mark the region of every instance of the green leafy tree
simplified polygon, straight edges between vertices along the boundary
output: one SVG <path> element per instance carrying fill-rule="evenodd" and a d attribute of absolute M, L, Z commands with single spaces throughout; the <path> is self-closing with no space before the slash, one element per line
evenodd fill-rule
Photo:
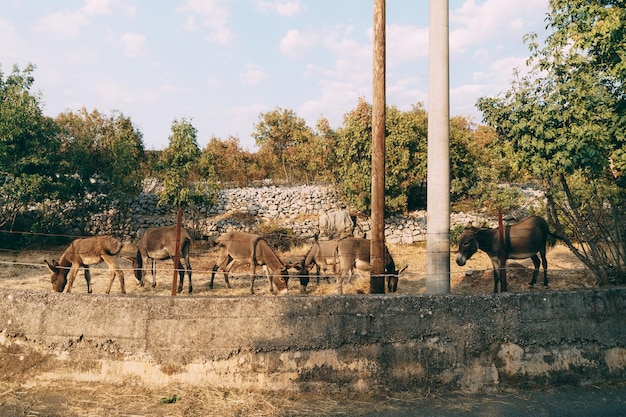
<path fill-rule="evenodd" d="M 299 117 L 291 110 L 276 108 L 275 110 L 259 115 L 259 122 L 255 125 L 253 135 L 259 148 L 258 156 L 264 163 L 266 171 L 274 178 L 278 178 L 277 172 L 282 172 L 283 179 L 289 182 L 301 180 L 306 171 L 302 171 L 302 167 L 306 166 L 307 153 L 302 150 L 313 140 L 314 134 L 311 128 L 307 126 L 305 120 Z"/>
<path fill-rule="evenodd" d="M 520 166 L 526 167 L 532 176 L 540 180 L 546 192 L 549 219 L 569 247 L 596 275 L 601 284 L 622 281 L 626 254 L 623 237 L 626 232 L 625 224 L 624 133 L 626 126 L 626 101 L 624 61 L 625 52 L 624 7 L 621 3 L 609 0 L 590 2 L 582 0 L 566 1 L 552 0 L 547 20 L 552 32 L 542 48 L 536 41 L 536 35 L 527 36 L 531 52 L 530 62 L 536 65 L 530 75 L 514 81 L 510 89 L 503 96 L 479 99 L 478 105 L 488 123 L 495 128 L 501 140 L 509 143 Z"/>
<path fill-rule="evenodd" d="M 59 115 L 55 120 L 59 128 L 66 174 L 66 184 L 74 195 L 81 196 L 86 193 L 103 197 L 106 202 L 120 201 L 125 202 L 135 197 L 141 190 L 142 181 L 141 166 L 145 158 L 141 131 L 135 128 L 130 119 L 119 112 L 114 112 L 108 117 L 95 110 L 90 113 L 83 107 L 78 113 L 66 112 Z"/>
<path fill-rule="evenodd" d="M 59 143 L 56 138 L 56 127 L 53 121 L 42 113 L 40 96 L 31 92 L 34 81 L 33 73 L 36 67 L 29 64 L 22 71 L 15 65 L 11 74 L 7 76 L 0 70 L 0 226 L 12 228 L 18 216 L 24 212 L 30 205 L 48 198 L 57 198 L 61 182 L 59 178 Z"/>
<path fill-rule="evenodd" d="M 174 120 L 171 127 L 172 133 L 169 138 L 169 146 L 161 153 L 161 161 L 164 168 L 162 172 L 163 189 L 159 194 L 159 203 L 163 205 L 181 207 L 189 207 L 193 210 L 199 205 L 212 203 L 216 197 L 217 185 L 214 181 L 200 181 L 197 169 L 201 153 L 197 143 L 197 130 L 188 119 Z"/>
<path fill-rule="evenodd" d="M 386 210 L 390 212 L 404 211 L 424 201 L 426 174 L 426 148 L 427 114 L 421 104 L 404 113 L 395 107 L 388 108 L 386 115 L 386 146 L 385 204 Z M 335 165 L 333 169 L 336 173 L 339 187 L 346 198 L 358 211 L 369 212 L 371 204 L 371 134 L 372 106 L 363 99 L 360 99 L 355 109 L 344 116 L 343 126 L 336 131 L 336 140 L 333 148 Z"/>
<path fill-rule="evenodd" d="M 225 140 L 221 140 L 215 137 L 211 137 L 205 148 L 202 151 L 199 164 L 199 170 L 202 176 L 218 179 L 221 183 L 232 183 L 239 187 L 247 186 L 250 180 L 261 179 L 257 177 L 255 166 L 256 162 L 251 153 L 242 149 L 238 138 L 231 136 Z"/>

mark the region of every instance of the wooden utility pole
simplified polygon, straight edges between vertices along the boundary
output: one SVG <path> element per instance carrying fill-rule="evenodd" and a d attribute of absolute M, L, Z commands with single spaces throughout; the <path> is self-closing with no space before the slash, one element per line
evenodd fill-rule
<path fill-rule="evenodd" d="M 179 270 L 178 266 L 180 261 L 180 246 L 182 222 L 182 208 L 179 207 L 177 215 L 176 236 L 175 248 L 174 265 L 173 282 L 171 294 L 172 296 L 176 296 L 177 286 L 177 278 Z"/>
<path fill-rule="evenodd" d="M 385 0 L 374 0 L 373 75 L 372 146 L 371 214 L 372 229 L 370 255 L 371 268 L 370 277 L 370 294 L 384 294 L 384 278 L 383 274 L 384 260 L 384 209 L 385 187 L 385 126 L 386 120 L 385 109 L 386 105 L 385 86 Z"/>
<path fill-rule="evenodd" d="M 427 173 L 427 240 L 426 289 L 428 293 L 441 294 L 450 292 L 450 244 L 449 240 L 450 218 L 449 195 L 450 191 L 449 126 L 449 32 L 448 16 L 449 8 L 448 0 L 430 0 L 429 27 L 429 80 L 428 103 L 428 150 Z"/>
<path fill-rule="evenodd" d="M 504 229 L 502 214 L 502 209 L 501 206 L 498 210 L 499 233 L 500 245 L 500 266 L 499 270 L 500 292 L 507 292 L 506 262 L 507 256 L 507 248 L 505 228 Z"/>

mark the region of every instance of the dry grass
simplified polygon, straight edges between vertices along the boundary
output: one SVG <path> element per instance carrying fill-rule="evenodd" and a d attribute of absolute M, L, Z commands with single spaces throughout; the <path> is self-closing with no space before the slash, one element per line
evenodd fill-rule
<path fill-rule="evenodd" d="M 202 388 L 167 387 L 158 389 L 149 389 L 132 386 L 122 386 L 106 384 L 82 384 L 71 382 L 62 386 L 40 385 L 27 386 L 0 382 L 0 416 L 17 415 L 37 416 L 42 415 L 53 415 L 95 417 L 165 416 L 176 417 L 199 416 L 242 417 L 253 416 L 264 417 L 287 416 L 356 416 L 373 412 L 393 409 L 395 404 L 417 403 L 427 397 L 423 394 L 404 394 L 393 397 L 363 394 L 359 395 L 342 393 L 332 394 L 272 392 L 251 392 L 221 389 L 210 386 Z"/>
<path fill-rule="evenodd" d="M 49 271 L 42 260 L 58 259 L 65 248 L 56 248 L 43 251 L 7 251 L 0 253 L 0 287 L 29 290 L 50 291 Z M 212 269 L 217 259 L 217 252 L 206 245 L 196 244 L 192 250 L 193 286 L 195 295 L 206 296 L 249 296 L 249 267 L 244 265 L 234 268 L 230 278 L 231 288 L 227 289 L 222 273 L 216 273 L 213 289 L 209 288 Z M 558 245 L 548 251 L 550 288 L 556 290 L 595 287 L 593 276 L 575 256 L 564 246 Z M 423 244 L 408 245 L 389 245 L 389 249 L 395 260 L 398 268 L 409 266 L 399 279 L 398 294 L 421 294 L 425 292 L 426 282 L 426 251 Z M 451 292 L 456 293 L 488 293 L 493 291 L 493 278 L 491 263 L 486 255 L 480 252 L 470 259 L 464 267 L 457 266 L 451 252 Z M 123 258 L 120 263 L 124 270 L 127 294 L 170 296 L 173 278 L 172 261 L 157 262 L 157 288 L 137 286 L 129 260 Z M 509 262 L 508 278 L 510 291 L 527 291 L 533 265 L 529 260 Z M 108 272 L 104 263 L 92 268 L 93 293 L 103 293 L 108 283 Z M 351 283 L 344 284 L 343 289 L 344 294 L 367 294 L 369 290 L 369 275 L 360 275 Z M 336 294 L 335 278 L 330 279 L 330 286 L 323 278 L 318 286 L 313 275 L 307 290 L 308 294 L 323 295 Z M 257 277 L 255 281 L 255 293 L 260 296 L 269 295 L 269 286 L 261 268 L 257 268 Z M 306 255 L 309 246 L 300 246 L 279 254 L 282 260 Z M 73 292 L 85 292 L 86 288 L 83 273 L 79 272 L 73 286 Z M 126 245 L 121 256 L 130 257 L 135 253 L 136 247 Z M 290 282 L 290 294 L 299 294 L 297 280 L 292 278 Z M 111 292 L 119 293 L 119 283 L 114 283 Z M 188 294 L 188 284 L 186 280 L 182 295 Z"/>

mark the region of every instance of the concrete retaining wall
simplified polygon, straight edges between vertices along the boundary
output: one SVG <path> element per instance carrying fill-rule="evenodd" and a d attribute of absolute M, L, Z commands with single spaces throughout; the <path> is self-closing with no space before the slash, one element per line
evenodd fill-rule
<path fill-rule="evenodd" d="M 390 295 L 251 297 L 204 297 L 196 296 L 154 297 L 47 293 L 0 290 L 0 377 L 8 377 L 7 365 L 31 380 L 72 380 L 153 385 L 176 383 L 232 388 L 309 391 L 385 389 L 391 391 L 418 390 L 487 390 L 508 387 L 528 387 L 558 384 L 584 384 L 626 379 L 626 288 L 569 292 L 551 291 L 479 295 Z"/>

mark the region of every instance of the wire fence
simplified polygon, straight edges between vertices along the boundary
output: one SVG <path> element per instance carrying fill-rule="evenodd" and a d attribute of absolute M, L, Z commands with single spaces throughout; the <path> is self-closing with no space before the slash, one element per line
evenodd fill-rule
<path fill-rule="evenodd" d="M 48 267 L 42 258 L 39 262 L 18 260 L 26 255 L 38 254 L 57 258 L 61 257 L 65 248 L 60 244 L 59 246 L 34 249 L 30 248 L 21 249 L 11 248 L 0 248 L 0 258 L 14 258 L 10 261 L 0 259 L 0 268 L 7 269 L 11 267 L 18 268 L 41 268 L 43 272 L 48 272 Z M 213 248 L 209 250 L 196 251 L 195 258 L 209 264 L 209 267 L 192 267 L 194 276 L 215 273 L 213 267 L 217 261 L 219 248 Z M 419 280 L 428 278 L 425 265 L 417 265 L 411 264 L 408 269 L 401 273 L 400 279 L 410 279 Z M 23 235 L 72 239 L 88 237 L 76 235 L 51 233 L 3 231 L 0 234 L 9 235 Z M 565 268 L 549 262 L 548 274 L 555 271 L 562 273 L 591 273 L 595 271 L 583 266 L 577 268 Z M 155 270 L 156 275 L 184 272 L 185 269 L 173 269 L 172 260 L 168 261 L 159 261 Z M 470 272 L 477 274 L 491 273 L 493 267 L 475 268 L 469 266 L 465 269 L 460 271 L 451 271 L 450 274 L 466 274 Z M 248 275 L 251 268 L 244 263 L 238 263 L 237 268 L 230 273 L 235 277 Z M 134 274 L 135 270 L 132 266 L 123 265 L 131 262 L 125 259 L 119 264 L 120 270 L 128 274 Z M 517 267 L 507 267 L 507 271 L 532 271 L 533 267 L 531 265 L 523 268 Z M 108 270 L 108 266 L 104 263 L 90 267 L 92 271 Z M 277 239 L 289 239 L 294 237 L 286 234 L 276 233 L 272 236 Z M 426 254 L 426 249 L 415 249 L 415 254 L 423 256 Z M 407 263 L 406 256 L 397 258 L 392 254 L 398 263 Z M 265 274 L 259 267 L 255 276 L 264 278 Z M 292 270 L 288 277 L 292 279 L 298 276 L 298 271 Z M 335 279 L 340 273 L 326 274 Z M 450 258 L 453 263 L 453 249 L 451 248 Z M 309 277 L 316 278 L 316 274 L 309 272 Z M 306 252 L 297 256 L 304 258 Z M 310 235 L 307 239 L 312 239 L 315 237 Z M 151 271 L 150 267 L 143 270 Z M 297 237 L 301 242 L 303 237 Z M 272 276 L 281 276 L 276 274 Z"/>

